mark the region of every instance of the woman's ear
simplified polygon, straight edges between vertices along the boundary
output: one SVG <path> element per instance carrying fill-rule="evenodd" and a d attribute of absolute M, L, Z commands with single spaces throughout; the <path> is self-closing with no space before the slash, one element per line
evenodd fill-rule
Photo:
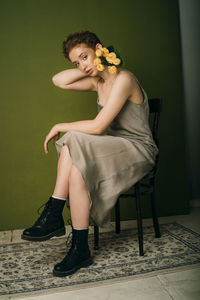
<path fill-rule="evenodd" d="M 102 44 L 98 43 L 96 45 L 96 50 L 102 48 Z"/>

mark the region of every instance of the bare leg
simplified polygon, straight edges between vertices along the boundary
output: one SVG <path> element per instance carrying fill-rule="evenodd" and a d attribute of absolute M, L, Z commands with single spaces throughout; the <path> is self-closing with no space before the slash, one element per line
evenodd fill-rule
<path fill-rule="evenodd" d="M 70 208 L 72 223 L 73 227 L 77 229 L 86 228 L 89 226 L 90 201 L 87 189 L 83 180 L 81 174 L 77 168 L 73 164 L 69 152 L 67 145 L 64 145 L 61 150 L 61 151 L 58 163 L 56 184 L 54 190 L 53 195 L 59 198 L 67 198 L 69 194 L 70 202 Z"/>
<path fill-rule="evenodd" d="M 55 186 L 54 190 L 53 195 L 59 198 L 67 198 L 69 193 L 69 176 L 72 165 L 72 162 L 67 145 L 64 145 L 61 150 L 57 168 L 57 177 Z"/>
<path fill-rule="evenodd" d="M 87 189 L 80 173 L 77 169 L 73 164 L 71 159 L 67 145 L 64 145 L 61 150 L 57 170 L 57 177 L 55 187 L 53 194 L 56 197 L 65 199 L 70 195 L 70 206 L 73 230 L 78 229 L 86 229 L 89 225 L 90 200 L 88 194 Z M 65 205 L 65 201 L 58 200 L 50 198 L 48 202 L 52 205 L 46 205 L 41 215 L 35 224 L 31 227 L 23 231 L 22 239 L 34 241 L 40 241 L 47 240 L 54 236 L 64 235 L 65 233 L 64 221 L 62 215 L 62 211 Z M 85 239 L 87 245 L 87 240 L 88 228 L 83 232 Z M 87 249 L 87 258 L 85 263 L 87 264 L 90 259 L 90 255 Z"/>
<path fill-rule="evenodd" d="M 70 207 L 72 223 L 73 227 L 77 229 L 88 228 L 89 224 L 90 204 L 90 199 L 88 193 L 88 191 L 82 178 L 82 176 L 78 169 L 73 165 L 72 166 L 69 178 L 69 189 Z"/>

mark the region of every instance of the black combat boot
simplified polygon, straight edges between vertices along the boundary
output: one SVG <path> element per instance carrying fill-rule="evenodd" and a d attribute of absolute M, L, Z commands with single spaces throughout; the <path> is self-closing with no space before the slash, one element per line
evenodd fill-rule
<path fill-rule="evenodd" d="M 54 266 L 53 273 L 54 276 L 62 277 L 65 276 L 72 274 L 77 270 L 82 267 L 86 267 L 92 264 L 92 257 L 91 257 L 89 248 L 88 243 L 88 229 L 84 229 L 78 230 L 72 228 L 72 242 L 71 247 L 64 259 L 59 263 Z"/>
<path fill-rule="evenodd" d="M 50 197 L 48 201 L 44 204 L 44 209 L 37 221 L 35 222 L 33 226 L 29 228 L 24 230 L 22 235 L 21 236 L 22 239 L 32 241 L 44 241 L 49 239 L 54 236 L 60 236 L 65 235 L 65 226 L 62 214 L 62 212 L 66 201 L 57 199 Z"/>

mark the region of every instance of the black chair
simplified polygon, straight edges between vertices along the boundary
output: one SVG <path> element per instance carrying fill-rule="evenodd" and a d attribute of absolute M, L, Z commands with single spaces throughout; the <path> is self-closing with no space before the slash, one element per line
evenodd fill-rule
<path fill-rule="evenodd" d="M 116 233 L 120 233 L 120 198 L 125 198 L 132 197 L 136 198 L 137 225 L 138 229 L 139 253 L 142 257 L 144 255 L 143 244 L 143 230 L 142 223 L 141 206 L 140 199 L 142 195 L 150 194 L 152 214 L 154 229 L 156 239 L 161 237 L 160 231 L 159 224 L 156 212 L 155 186 L 155 178 L 158 167 L 159 153 L 157 154 L 155 164 L 151 171 L 140 180 L 133 185 L 135 193 L 131 193 L 121 194 L 118 199 L 115 205 L 115 227 Z M 154 140 L 159 150 L 158 127 L 160 116 L 161 109 L 162 105 L 162 99 L 154 98 L 148 100 L 149 102 L 150 114 L 153 115 L 153 119 L 152 124 L 150 124 L 151 129 Z M 97 250 L 99 249 L 99 230 L 98 226 L 94 223 L 94 249 Z M 147 183 L 143 183 L 144 180 L 149 182 Z"/>

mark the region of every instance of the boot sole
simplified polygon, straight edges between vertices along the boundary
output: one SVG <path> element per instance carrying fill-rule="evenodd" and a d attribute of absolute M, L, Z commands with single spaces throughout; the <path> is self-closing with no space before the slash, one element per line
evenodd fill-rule
<path fill-rule="evenodd" d="M 64 226 L 63 228 L 62 228 L 51 233 L 45 236 L 38 237 L 23 235 L 22 233 L 21 238 L 21 239 L 31 241 L 44 241 L 48 240 L 53 237 L 55 236 L 57 237 L 65 235 L 66 231 Z"/>
<path fill-rule="evenodd" d="M 72 269 L 64 272 L 53 270 L 53 275 L 57 277 L 62 277 L 70 275 L 74 273 L 79 269 L 84 267 L 88 267 L 89 265 L 93 264 L 93 261 L 91 256 L 90 258 L 89 258 L 78 265 Z"/>

